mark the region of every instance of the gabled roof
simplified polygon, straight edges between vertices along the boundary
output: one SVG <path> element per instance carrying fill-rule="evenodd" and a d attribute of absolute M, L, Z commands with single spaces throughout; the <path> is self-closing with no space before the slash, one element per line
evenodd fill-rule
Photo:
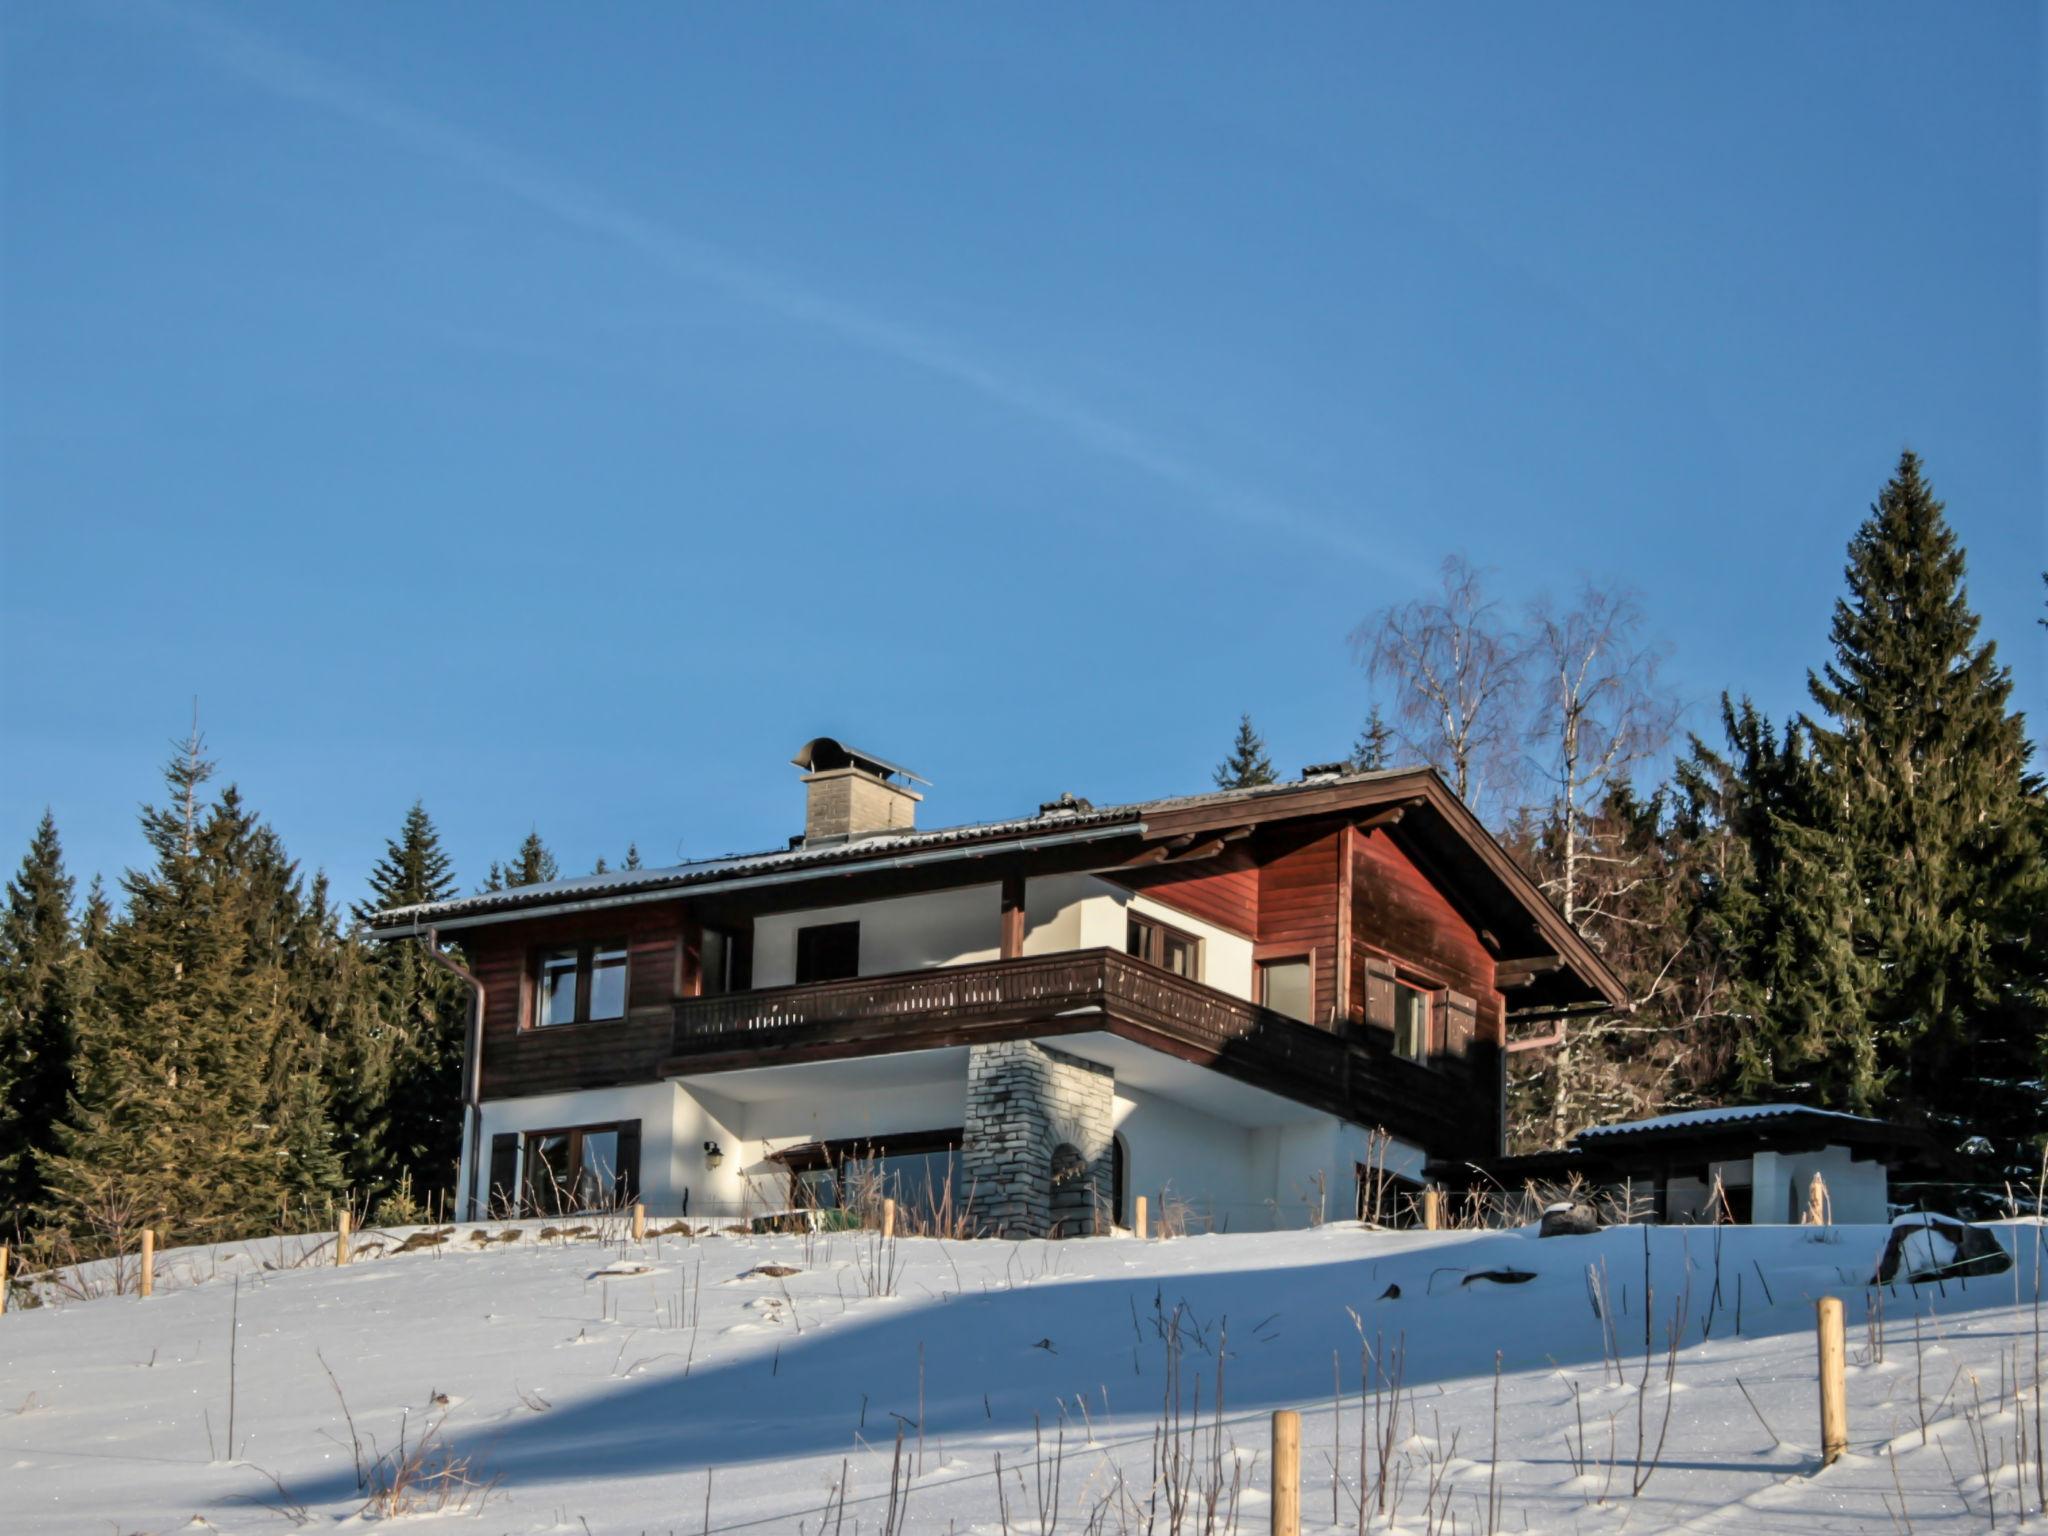
<path fill-rule="evenodd" d="M 1154 839 L 1307 818 L 1401 808 L 1400 840 L 1433 877 L 1462 895 L 1476 925 L 1493 938 L 1504 960 L 1547 954 L 1578 979 L 1586 995 L 1618 1007 L 1627 1001 L 1621 983 L 1431 768 L 1408 767 L 1355 773 L 1317 772 L 1299 781 L 1096 807 L 1080 802 L 1050 806 L 1037 815 L 929 830 L 879 834 L 844 842 L 731 855 L 659 868 L 610 872 L 380 911 L 369 920 L 373 936 L 394 937 L 435 928 L 456 929 L 558 912 L 836 876 L 850 877 L 983 854 L 1024 855 L 1083 842 Z M 1115 859 L 1106 859 L 1101 872 L 1113 876 Z"/>

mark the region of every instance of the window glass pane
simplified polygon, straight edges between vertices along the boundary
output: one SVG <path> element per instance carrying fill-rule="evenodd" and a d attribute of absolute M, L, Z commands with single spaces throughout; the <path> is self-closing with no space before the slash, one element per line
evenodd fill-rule
<path fill-rule="evenodd" d="M 527 1205 L 533 1215 L 559 1215 L 571 1208 L 573 1193 L 572 1171 L 569 1167 L 570 1139 L 567 1134 L 548 1134 L 527 1137 L 525 1177 Z"/>
<path fill-rule="evenodd" d="M 1175 974 L 1194 979 L 1196 946 L 1192 940 L 1168 933 L 1162 937 L 1162 964 Z"/>
<path fill-rule="evenodd" d="M 859 922 L 813 925 L 799 929 L 797 935 L 796 981 L 800 984 L 852 978 L 859 974 Z"/>
<path fill-rule="evenodd" d="M 615 1203 L 618 1151 L 616 1130 L 607 1130 L 583 1132 L 580 1137 L 580 1166 L 577 1193 L 578 1208 L 585 1210 L 609 1207 Z"/>
<path fill-rule="evenodd" d="M 702 934 L 700 951 L 701 989 L 704 996 L 724 993 L 728 986 L 728 938 L 723 932 L 707 929 Z"/>
<path fill-rule="evenodd" d="M 1267 1008 L 1305 1022 L 1311 1022 L 1311 966 L 1306 958 L 1266 961 L 1261 967 L 1263 982 L 1262 1001 Z"/>
<path fill-rule="evenodd" d="M 627 953 L 623 946 L 613 947 L 600 947 L 593 953 L 590 989 L 590 1019 L 616 1019 L 624 1016 L 626 1008 Z"/>
<path fill-rule="evenodd" d="M 1428 1053 L 1429 1006 L 1427 994 L 1409 984 L 1396 981 L 1395 986 L 1395 1050 L 1398 1055 L 1411 1060 L 1423 1061 Z"/>
<path fill-rule="evenodd" d="M 571 1022 L 576 1016 L 577 971 L 578 957 L 576 949 L 549 951 L 542 959 L 540 977 L 540 992 L 538 1021 L 542 1026 Z"/>
<path fill-rule="evenodd" d="M 1126 951 L 1128 955 L 1142 959 L 1149 958 L 1148 950 L 1152 929 L 1151 925 L 1137 918 L 1130 918 L 1127 924 L 1127 938 Z"/>

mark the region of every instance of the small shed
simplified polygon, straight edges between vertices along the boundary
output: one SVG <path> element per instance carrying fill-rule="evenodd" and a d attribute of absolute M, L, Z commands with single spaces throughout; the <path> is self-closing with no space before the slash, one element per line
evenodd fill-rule
<path fill-rule="evenodd" d="M 1652 1193 L 1654 1218 L 1668 1223 L 1725 1220 L 1770 1224 L 1799 1222 L 1806 1209 L 1811 1181 L 1819 1173 L 1827 1189 L 1831 1221 L 1882 1225 L 1890 1219 L 1890 1183 L 1893 1171 L 1925 1157 L 1924 1137 L 1910 1128 L 1882 1120 L 1795 1104 L 1768 1104 L 1681 1112 L 1582 1130 L 1565 1150 L 1502 1159 L 1495 1172 L 1505 1184 L 1578 1178 L 1591 1186 L 1629 1186 Z M 1709 1209 L 1717 1178 L 1726 1202 L 1725 1213 Z"/>

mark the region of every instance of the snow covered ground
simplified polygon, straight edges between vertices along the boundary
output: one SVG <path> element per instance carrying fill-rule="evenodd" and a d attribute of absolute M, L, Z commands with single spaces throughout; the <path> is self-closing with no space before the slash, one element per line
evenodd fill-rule
<path fill-rule="evenodd" d="M 1270 1412 L 1301 1411 L 1304 1529 L 1371 1529 L 1477 1532 L 2048 1530 L 2037 1509 L 2034 1461 L 2044 1229 L 2028 1222 L 1996 1229 L 2021 1262 L 1996 1279 L 1874 1292 L 1863 1284 L 1886 1233 L 1874 1228 L 1649 1229 L 1631 1228 L 1547 1241 L 1527 1233 L 1383 1233 L 1340 1222 L 1311 1232 L 1046 1243 L 900 1241 L 890 1254 L 872 1235 L 538 1240 L 479 1246 L 465 1225 L 443 1245 L 332 1267 L 331 1252 L 294 1239 L 165 1255 L 156 1293 L 11 1309 L 0 1320 L 0 1527 L 11 1532 L 278 1532 L 393 1520 L 398 1526 L 532 1533 L 1201 1531 L 1268 1528 Z M 1850 1452 L 1819 1470 L 1813 1302 L 1831 1291 L 1848 1302 Z M 1675 1314 L 1684 1330 L 1668 1390 L 1666 1341 Z"/>

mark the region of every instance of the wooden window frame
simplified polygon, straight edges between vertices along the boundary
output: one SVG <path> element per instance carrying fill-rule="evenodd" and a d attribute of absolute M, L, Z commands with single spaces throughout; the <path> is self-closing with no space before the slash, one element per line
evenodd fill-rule
<path fill-rule="evenodd" d="M 1192 973 L 1182 978 L 1197 983 L 1203 981 L 1206 957 L 1202 939 L 1197 935 L 1145 912 L 1126 907 L 1126 942 L 1124 948 L 1126 956 L 1154 966 L 1170 974 L 1179 975 L 1164 964 L 1164 942 L 1168 935 L 1189 945 L 1192 955 Z M 1132 955 L 1129 946 L 1129 929 L 1131 924 L 1143 925 L 1150 930 L 1152 936 L 1145 944 L 1145 953 Z"/>
<path fill-rule="evenodd" d="M 538 1139 L 559 1136 L 569 1137 L 571 1154 L 568 1164 L 580 1172 L 582 1165 L 582 1140 L 590 1133 L 610 1133 L 623 1143 L 627 1126 L 638 1122 L 621 1120 L 520 1130 L 518 1134 L 517 1204 L 521 1215 L 541 1215 L 536 1206 L 530 1212 L 533 1169 L 531 1143 Z M 637 1191 L 638 1171 L 636 1167 L 631 1179 L 626 1179 L 622 1167 L 613 1167 L 612 1172 L 613 1198 L 621 1204 Z M 565 1216 L 584 1213 L 584 1207 L 550 1214 Z M 601 1206 L 590 1209 L 611 1210 L 617 1206 Z"/>
<path fill-rule="evenodd" d="M 528 1029 L 552 1030 L 597 1024 L 604 1025 L 622 1023 L 631 1013 L 633 966 L 631 939 L 621 936 L 615 939 L 539 944 L 532 950 L 525 978 L 531 999 L 525 1015 Z M 577 956 L 575 1017 L 548 1023 L 542 1017 L 548 993 L 544 983 L 547 960 L 550 955 L 573 949 Z M 589 1015 L 595 955 L 616 951 L 624 957 L 622 1006 L 619 1014 L 596 1018 Z"/>
<path fill-rule="evenodd" d="M 906 1132 L 898 1135 L 868 1135 L 802 1143 L 767 1154 L 766 1160 L 782 1166 L 787 1177 L 789 1202 L 793 1207 L 801 1204 L 801 1175 L 822 1170 L 832 1171 L 836 1180 L 844 1163 L 858 1159 L 922 1156 L 943 1152 L 963 1154 L 966 1143 L 964 1127 Z"/>
<path fill-rule="evenodd" d="M 1429 1067 L 1443 1055 L 1438 1034 L 1442 1007 L 1440 996 L 1444 989 L 1397 965 L 1392 980 L 1395 991 L 1395 1023 L 1393 1029 L 1394 1054 L 1396 1058 L 1420 1066 Z M 1414 993 L 1422 1000 L 1423 1014 L 1421 1037 L 1422 1053 L 1417 1056 L 1406 1055 L 1399 1050 L 1399 1018 L 1400 996 L 1402 988 Z"/>
<path fill-rule="evenodd" d="M 1295 1021 L 1315 1026 L 1318 1001 L 1316 976 L 1318 952 L 1316 946 L 1284 945 L 1259 945 L 1254 947 L 1253 968 L 1253 1000 L 1259 1007 L 1271 1009 L 1265 998 L 1265 967 L 1271 964 L 1297 961 L 1306 963 L 1308 970 L 1308 1018 Z"/>

